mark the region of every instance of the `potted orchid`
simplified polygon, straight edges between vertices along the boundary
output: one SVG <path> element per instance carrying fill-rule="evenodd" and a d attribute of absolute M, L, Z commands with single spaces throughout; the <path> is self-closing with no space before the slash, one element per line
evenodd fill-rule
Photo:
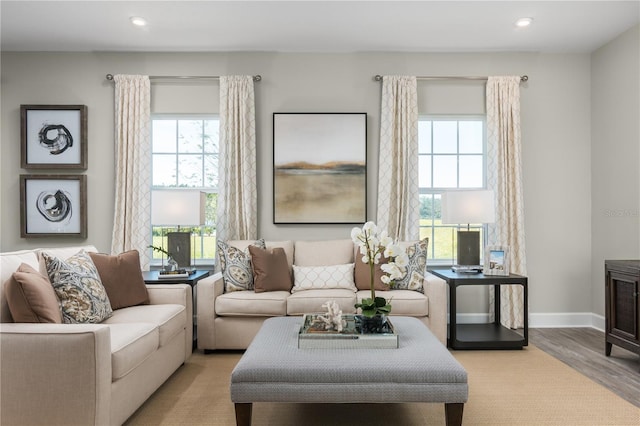
<path fill-rule="evenodd" d="M 381 279 L 383 283 L 393 286 L 394 281 L 404 277 L 408 263 L 408 257 L 404 250 L 394 242 L 392 238 L 388 236 L 387 231 L 379 231 L 375 223 L 370 221 L 364 224 L 362 228 L 354 227 L 351 232 L 352 241 L 359 247 L 363 262 L 369 264 L 371 297 L 363 299 L 361 303 L 357 303 L 355 307 L 361 309 L 364 316 L 370 318 L 377 316 L 387 316 L 391 311 L 391 304 L 384 297 L 376 297 L 374 280 L 375 272 L 375 265 L 379 264 L 383 257 L 388 259 L 388 263 L 382 264 L 380 268 L 384 274 Z"/>

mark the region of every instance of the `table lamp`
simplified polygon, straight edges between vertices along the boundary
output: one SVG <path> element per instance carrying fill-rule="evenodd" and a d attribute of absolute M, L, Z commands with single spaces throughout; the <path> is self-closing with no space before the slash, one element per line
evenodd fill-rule
<path fill-rule="evenodd" d="M 180 268 L 191 269 L 191 232 L 180 232 L 180 226 L 202 226 L 205 222 L 205 214 L 206 196 L 204 192 L 192 190 L 152 190 L 152 225 L 157 226 L 177 226 L 177 232 L 167 232 L 167 243 L 169 252 Z"/>
<path fill-rule="evenodd" d="M 457 265 L 452 268 L 456 272 L 471 273 L 481 271 L 480 252 L 480 230 L 470 230 L 470 224 L 478 224 L 493 223 L 495 219 L 495 209 L 494 192 L 490 190 L 461 190 L 442 193 L 441 205 L 442 209 L 442 224 L 467 224 L 467 230 L 458 229 Z"/>

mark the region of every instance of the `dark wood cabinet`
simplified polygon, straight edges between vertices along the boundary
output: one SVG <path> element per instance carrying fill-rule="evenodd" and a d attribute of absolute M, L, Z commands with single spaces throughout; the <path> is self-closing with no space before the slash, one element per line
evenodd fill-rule
<path fill-rule="evenodd" d="M 606 342 L 605 354 L 610 356 L 613 343 L 614 344 L 640 355 L 640 299 L 639 295 L 640 289 L 640 260 L 605 260 L 605 280 L 606 292 L 605 296 L 606 310 L 605 314 L 606 324 L 605 336 Z"/>

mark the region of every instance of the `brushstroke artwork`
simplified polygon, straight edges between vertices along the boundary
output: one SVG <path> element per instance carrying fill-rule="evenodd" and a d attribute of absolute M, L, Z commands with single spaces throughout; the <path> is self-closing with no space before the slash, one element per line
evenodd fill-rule
<path fill-rule="evenodd" d="M 86 237 L 86 175 L 20 175 L 21 198 L 20 202 L 21 212 L 21 238 L 63 235 Z"/>
<path fill-rule="evenodd" d="M 86 169 L 87 133 L 87 107 L 83 105 L 21 105 L 21 163 L 23 168 L 65 168 Z"/>
<path fill-rule="evenodd" d="M 366 113 L 274 113 L 274 224 L 298 223 L 360 223 L 366 221 Z"/>

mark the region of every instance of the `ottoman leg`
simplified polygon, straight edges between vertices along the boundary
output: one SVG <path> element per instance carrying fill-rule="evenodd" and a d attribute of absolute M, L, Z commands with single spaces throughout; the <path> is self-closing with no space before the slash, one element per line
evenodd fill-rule
<path fill-rule="evenodd" d="M 239 426 L 251 426 L 252 408 L 252 403 L 235 403 L 236 425 Z"/>
<path fill-rule="evenodd" d="M 445 408 L 446 426 L 461 426 L 462 424 L 463 413 L 464 403 L 445 403 Z"/>

